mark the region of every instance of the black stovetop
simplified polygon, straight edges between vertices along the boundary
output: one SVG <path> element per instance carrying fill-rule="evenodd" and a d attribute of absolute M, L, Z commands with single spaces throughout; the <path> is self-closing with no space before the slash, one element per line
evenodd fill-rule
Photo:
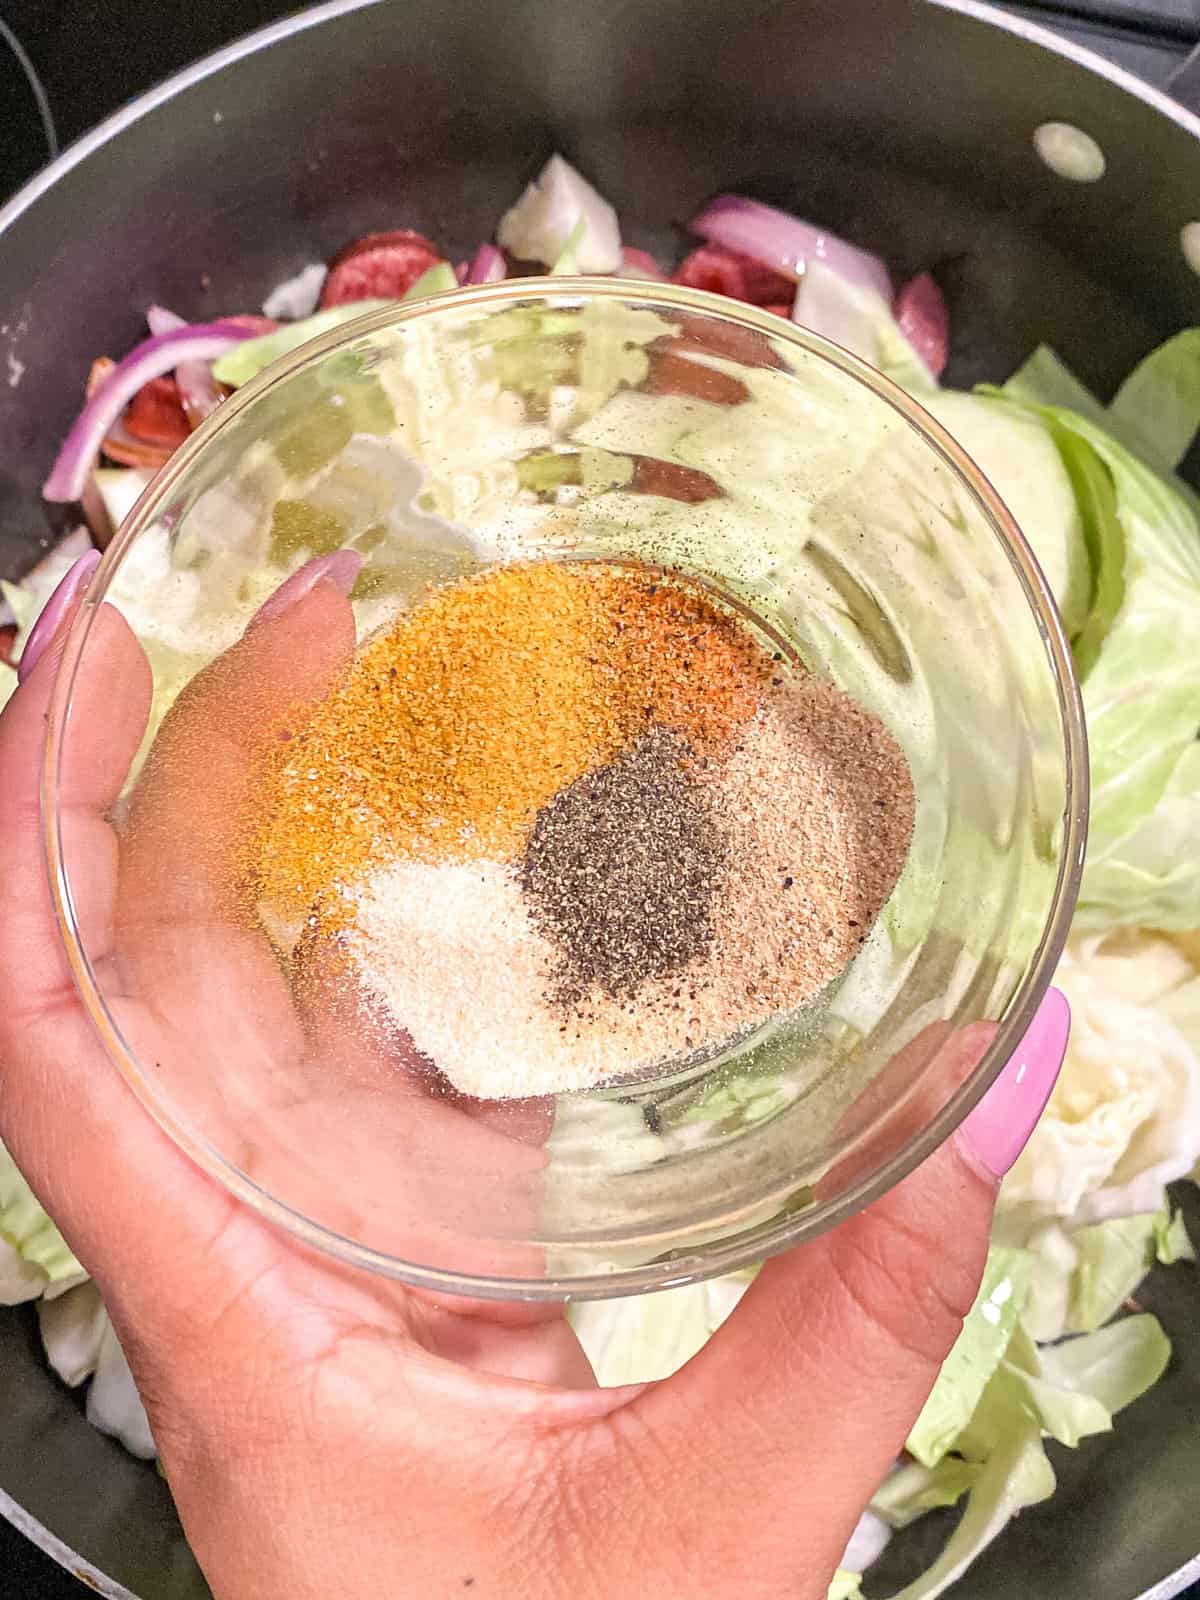
<path fill-rule="evenodd" d="M 0 143 L 0 203 L 43 164 L 48 155 L 46 110 L 60 148 L 137 94 L 199 56 L 300 7 L 277 0 L 206 0 L 202 6 L 177 7 L 150 0 L 77 0 L 0 0 L 0 106 L 4 109 Z M 1029 0 L 1003 8 L 1049 25 L 1157 85 L 1163 85 L 1189 52 L 1200 44 L 1200 0 Z M 0 1600 L 83 1600 L 91 1592 L 44 1556 L 0 1516 Z M 15 43 L 39 78 L 40 88 L 34 93 L 12 47 Z"/>

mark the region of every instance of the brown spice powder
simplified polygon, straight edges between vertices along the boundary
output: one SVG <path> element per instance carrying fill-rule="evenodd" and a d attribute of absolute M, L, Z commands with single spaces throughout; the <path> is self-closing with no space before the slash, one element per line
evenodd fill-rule
<path fill-rule="evenodd" d="M 721 747 L 731 732 L 753 717 L 771 666 L 760 645 L 737 618 L 718 608 L 702 590 L 676 581 L 658 582 L 650 575 L 599 573 L 597 583 L 598 595 L 612 632 L 599 665 L 612 681 L 614 693 L 628 699 L 631 725 L 639 734 L 659 725 L 681 735 L 698 750 Z"/>
<path fill-rule="evenodd" d="M 912 838 L 914 789 L 902 751 L 880 723 L 832 685 L 800 669 L 782 673 L 753 719 L 725 751 L 693 769 L 727 841 L 726 863 L 711 908 L 711 938 L 692 960 L 671 975 L 649 978 L 632 995 L 612 995 L 601 981 L 584 998 L 563 1007 L 550 998 L 561 953 L 542 931 L 515 869 L 486 861 L 464 866 L 395 862 L 367 880 L 359 891 L 357 925 L 350 938 L 370 1014 L 406 1029 L 417 1048 L 462 1092 L 493 1099 L 580 1090 L 715 1049 L 813 999 L 852 960 L 895 883 Z"/>
<path fill-rule="evenodd" d="M 384 859 L 514 861 L 536 814 L 554 795 L 657 725 L 680 733 L 699 750 L 716 748 L 754 714 L 767 667 L 764 654 L 741 624 L 694 586 L 653 574 L 588 564 L 537 562 L 501 567 L 437 590 L 358 654 L 338 688 L 283 747 L 266 784 L 267 801 L 254 841 L 253 888 L 258 897 L 282 918 L 302 917 Z"/>

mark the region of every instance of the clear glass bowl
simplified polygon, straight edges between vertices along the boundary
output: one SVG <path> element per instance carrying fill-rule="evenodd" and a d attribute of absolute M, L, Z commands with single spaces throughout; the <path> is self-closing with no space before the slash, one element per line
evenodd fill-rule
<path fill-rule="evenodd" d="M 115 1063 L 149 1111 L 198 1164 L 268 1218 L 333 1255 L 426 1287 L 497 1297 L 595 1296 L 652 1288 L 740 1267 L 817 1232 L 882 1194 L 942 1141 L 980 1097 L 1020 1039 L 1049 981 L 1072 914 L 1083 851 L 1087 798 L 1085 734 L 1069 653 L 1041 572 L 993 489 L 938 424 L 870 367 L 775 315 L 672 285 L 561 278 L 502 282 L 371 315 L 315 341 L 239 390 L 172 458 L 112 542 L 68 638 L 49 727 L 44 786 L 46 844 L 62 934 L 86 1005 Z M 795 1026 L 765 1028 L 722 1055 L 649 1079 L 543 1101 L 466 1102 L 362 1040 L 352 1007 L 295 1018 L 283 960 L 265 931 L 213 895 L 203 865 L 226 799 L 197 751 L 157 830 L 130 831 L 155 769 L 141 766 L 162 715 L 191 678 L 234 645 L 262 602 L 306 559 L 345 545 L 365 557 L 352 597 L 359 640 L 405 609 L 428 583 L 519 557 L 571 557 L 656 563 L 706 582 L 885 722 L 907 756 L 918 796 L 913 844 L 897 887 L 854 962 Z M 98 960 L 75 894 L 84 873 L 59 808 L 60 776 L 72 753 L 72 705 L 82 681 L 105 670 L 98 607 L 134 593 L 155 685 L 151 724 L 116 809 L 123 885 L 112 950 Z M 247 729 L 216 730 L 224 760 Z"/>

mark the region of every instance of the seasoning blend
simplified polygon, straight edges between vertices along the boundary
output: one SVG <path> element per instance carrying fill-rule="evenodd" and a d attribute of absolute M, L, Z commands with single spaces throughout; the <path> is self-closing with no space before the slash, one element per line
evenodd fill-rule
<path fill-rule="evenodd" d="M 256 831 L 254 891 L 264 915 L 338 938 L 365 1011 L 387 1029 L 399 1026 L 457 1090 L 488 1099 L 586 1089 L 709 1053 L 813 998 L 851 959 L 890 892 L 910 844 L 915 801 L 903 754 L 879 721 L 834 687 L 765 647 L 747 625 L 695 582 L 643 568 L 547 561 L 501 567 L 439 589 L 362 650 L 333 692 L 280 752 Z"/>

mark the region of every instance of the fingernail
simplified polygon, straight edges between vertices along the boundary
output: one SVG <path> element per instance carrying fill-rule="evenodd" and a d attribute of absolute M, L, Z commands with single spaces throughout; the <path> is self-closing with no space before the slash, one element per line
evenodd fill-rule
<path fill-rule="evenodd" d="M 341 549 L 308 562 L 291 575 L 261 607 L 252 619 L 252 624 L 278 617 L 310 592 L 319 582 L 328 581 L 344 595 L 348 596 L 356 581 L 362 565 L 362 558 L 355 550 Z"/>
<path fill-rule="evenodd" d="M 35 623 L 26 642 L 17 668 L 18 682 L 23 684 L 56 634 L 64 618 L 84 591 L 101 558 L 100 550 L 90 550 L 76 560 L 59 583 Z"/>
<path fill-rule="evenodd" d="M 1070 1008 L 1064 993 L 1052 987 L 1046 994 L 1025 1036 L 996 1081 L 960 1127 L 960 1137 L 976 1160 L 999 1180 L 1014 1164 L 1027 1143 L 1051 1095 L 1065 1055 L 1070 1029 Z"/>

